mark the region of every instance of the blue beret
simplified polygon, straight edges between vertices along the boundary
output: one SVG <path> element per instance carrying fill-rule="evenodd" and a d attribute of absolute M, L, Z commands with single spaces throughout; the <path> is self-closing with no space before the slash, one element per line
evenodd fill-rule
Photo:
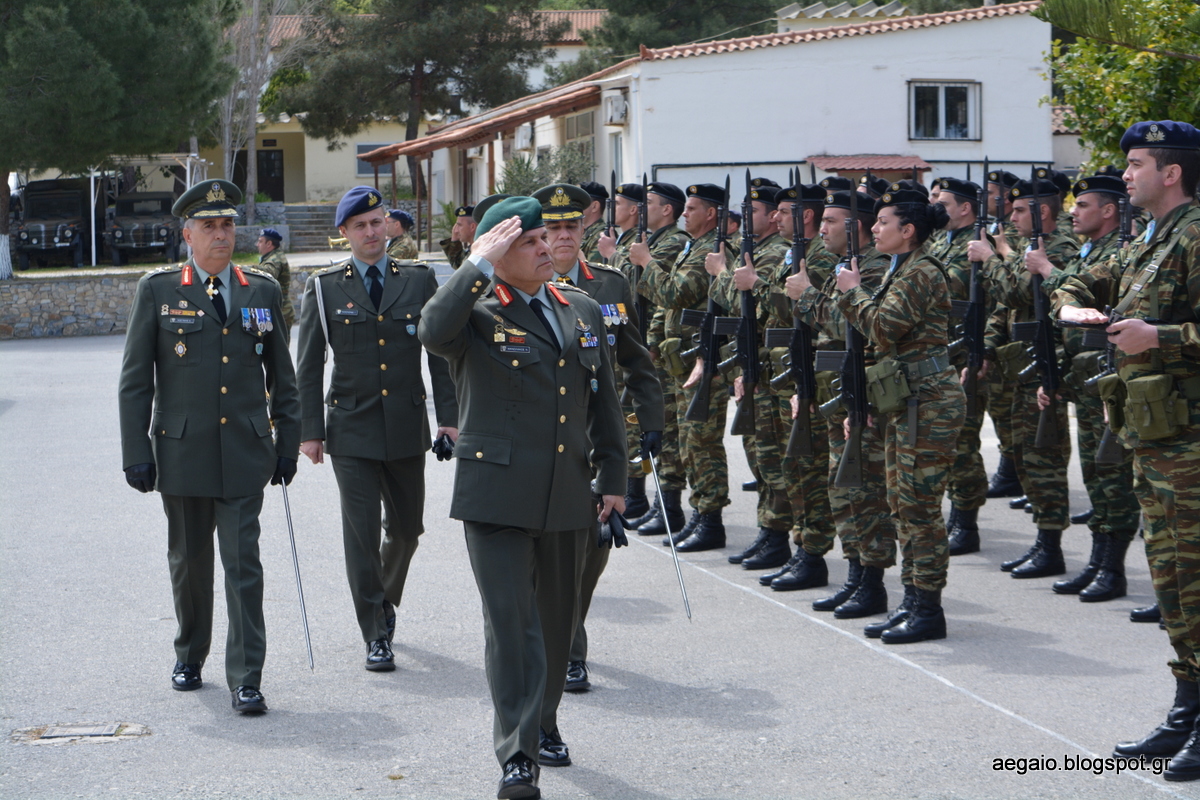
<path fill-rule="evenodd" d="M 1073 194 L 1077 197 L 1087 193 L 1102 192 L 1119 196 L 1127 194 L 1127 188 L 1122 178 L 1102 173 L 1082 179 L 1075 183 L 1073 189 Z"/>
<path fill-rule="evenodd" d="M 1142 148 L 1200 150 L 1200 131 L 1189 123 L 1170 120 L 1161 121 L 1143 121 L 1130 126 L 1122 137 L 1120 146 L 1127 155 L 1131 149 Z"/>
<path fill-rule="evenodd" d="M 276 242 L 277 244 L 282 242 L 283 237 L 275 228 L 267 228 L 261 229 L 260 236 L 270 239 Z"/>
<path fill-rule="evenodd" d="M 504 199 L 490 207 L 483 216 L 478 225 L 476 235 L 481 237 L 494 227 L 503 221 L 515 216 L 520 218 L 523 232 L 543 227 L 542 206 L 540 202 L 532 197 L 522 196 L 515 196 Z"/>
<path fill-rule="evenodd" d="M 387 215 L 407 226 L 407 227 L 411 227 L 414 223 L 413 217 L 407 212 L 401 209 L 392 209 Z"/>
<path fill-rule="evenodd" d="M 382 207 L 383 199 L 381 194 L 373 188 L 364 186 L 356 186 L 347 191 L 339 202 L 336 210 L 335 225 L 340 228 L 350 217 Z"/>

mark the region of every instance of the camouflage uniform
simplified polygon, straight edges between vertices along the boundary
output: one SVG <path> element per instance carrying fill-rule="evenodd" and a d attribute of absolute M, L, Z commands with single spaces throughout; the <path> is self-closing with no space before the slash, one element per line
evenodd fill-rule
<path fill-rule="evenodd" d="M 292 297 L 290 270 L 286 257 L 277 246 L 276 248 L 266 255 L 260 257 L 259 269 L 269 274 L 279 282 L 282 290 L 282 308 L 285 321 L 288 329 L 295 325 L 295 314 Z"/>
<path fill-rule="evenodd" d="M 711 384 L 709 417 L 704 423 L 685 420 L 686 410 L 695 390 L 684 390 L 682 384 L 686 377 L 668 376 L 669 388 L 664 388 L 664 395 L 674 394 L 675 399 L 681 458 L 687 480 L 693 489 L 689 503 L 702 514 L 717 511 L 729 504 L 727 460 L 723 440 L 728 399 L 726 381 L 717 374 Z M 683 309 L 707 309 L 709 277 L 704 268 L 705 257 L 715 248 L 716 229 L 687 241 L 669 268 L 655 258 L 644 268 L 637 290 L 661 309 L 663 316 L 663 333 L 666 338 L 681 338 L 686 334 L 681 323 Z"/>
<path fill-rule="evenodd" d="M 1069 504 L 1066 472 L 1071 450 L 1066 403 L 1057 405 L 1058 445 L 1039 450 L 1035 446 L 1040 410 L 1037 403 L 1038 375 L 1034 370 L 1021 379 L 1014 374 L 1030 363 L 1029 357 L 1023 354 L 1010 362 L 1008 376 L 1017 380 L 1012 407 L 1014 462 L 1021 483 L 1033 508 L 1034 522 L 1039 530 L 1060 531 L 1069 526 Z M 999 303 L 987 325 L 986 350 L 993 354 L 999 345 L 1008 341 L 1012 323 L 1033 320 L 1032 276 L 1024 268 L 1023 249 L 1016 257 L 992 273 Z M 1078 256 L 1078 244 L 1072 239 L 1052 230 L 1044 235 L 1043 246 L 1052 265 L 1062 269 Z"/>
<path fill-rule="evenodd" d="M 584 234 L 581 245 L 581 250 L 584 254 L 585 260 L 592 264 L 600 264 L 604 262 L 598 248 L 599 239 L 605 230 L 605 221 L 601 219 L 586 228 Z"/>
<path fill-rule="evenodd" d="M 1175 377 L 1175 387 L 1187 411 L 1187 421 L 1176 436 L 1146 442 L 1128 425 L 1120 430 L 1122 442 L 1134 451 L 1134 485 L 1145 519 L 1145 545 L 1156 596 L 1176 657 L 1168 663 L 1176 677 L 1188 681 L 1200 681 L 1200 401 L 1200 305 L 1195 298 L 1200 297 L 1200 205 L 1193 201 L 1175 208 L 1156 224 L 1149 238 L 1144 234 L 1134 242 L 1121 275 L 1117 297 L 1124 298 L 1147 264 L 1158 263 L 1157 273 L 1126 310 L 1125 317 L 1166 321 L 1158 327 L 1159 346 L 1134 356 L 1116 350 L 1118 374 L 1127 387 L 1133 379 L 1165 374 Z M 1098 305 L 1082 281 L 1070 280 L 1068 287 L 1084 305 Z M 1104 264 L 1092 270 L 1092 276 L 1104 271 Z"/>
<path fill-rule="evenodd" d="M 950 467 L 954 460 L 956 439 L 965 417 L 965 396 L 957 375 L 949 362 L 947 347 L 951 304 L 948 283 L 943 268 L 920 247 L 906 256 L 895 256 L 877 298 L 859 286 L 839 296 L 838 306 L 853 325 L 864 331 L 878 355 L 888 354 L 904 364 L 909 375 L 909 385 L 918 400 L 916 430 L 910 430 L 910 415 L 914 407 L 884 415 L 888 424 L 885 442 L 888 498 L 906 560 L 912 563 L 912 585 L 919 590 L 938 593 L 945 585 L 949 558 L 946 531 L 940 508 Z"/>
<path fill-rule="evenodd" d="M 986 377 L 987 411 L 992 420 L 994 429 L 998 439 L 1001 456 L 1010 459 L 1014 457 L 1012 411 L 1016 380 L 1005 376 L 994 362 Z M 1007 242 L 1015 253 L 1023 252 L 1028 242 L 1018 234 L 1015 227 L 1010 221 L 1003 225 L 1003 232 Z M 992 258 L 985 265 L 989 273 L 999 270 L 1004 265 L 1000 258 Z M 994 314 L 997 303 L 995 287 L 989 286 L 989 307 Z M 993 242 L 1000 234 L 994 222 L 988 230 Z M 1009 342 L 1008 332 L 1003 332 L 1002 339 L 997 342 L 997 346 Z"/>
<path fill-rule="evenodd" d="M 388 255 L 398 260 L 414 260 L 418 258 L 419 252 L 417 244 L 411 235 L 407 233 L 402 233 L 388 242 L 387 251 Z"/>
<path fill-rule="evenodd" d="M 457 270 L 470 253 L 470 249 L 469 245 L 465 245 L 461 242 L 446 238 L 439 241 L 439 245 L 442 249 L 448 261 L 453 269 Z"/>

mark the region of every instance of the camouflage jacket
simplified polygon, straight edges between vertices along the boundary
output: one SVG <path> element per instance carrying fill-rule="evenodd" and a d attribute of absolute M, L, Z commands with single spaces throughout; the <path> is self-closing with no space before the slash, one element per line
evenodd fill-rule
<path fill-rule="evenodd" d="M 790 252 L 789 244 L 776 232 L 755 243 L 752 261 L 759 279 L 750 291 L 756 302 L 757 319 L 760 338 L 770 316 L 772 287 L 778 281 L 786 278 L 785 274 L 781 279 L 780 267 Z M 733 271 L 743 264 L 740 256 L 723 272 L 714 278 L 709 287 L 709 295 L 719 305 L 727 309 L 731 316 L 741 316 L 741 294 L 734 284 Z"/>
<path fill-rule="evenodd" d="M 599 252 L 598 245 L 599 239 L 605 229 L 604 219 L 601 219 L 586 228 L 584 234 L 581 245 L 581 250 L 584 254 L 584 258 L 588 263 L 595 264 L 601 264 L 603 260 Z"/>
<path fill-rule="evenodd" d="M 1024 249 L 1018 251 L 1000 268 L 991 271 L 990 288 L 996 292 L 995 298 L 997 306 L 989 318 L 985 338 L 985 347 L 989 352 L 1009 341 L 1012 323 L 1029 321 L 1034 318 L 1031 275 L 1024 267 Z M 1078 258 L 1079 247 L 1076 241 L 1056 230 L 1043 236 L 1043 245 L 1051 264 L 1060 271 L 1065 270 L 1067 265 Z M 1052 287 L 1043 282 L 1042 290 L 1049 296 Z"/>
<path fill-rule="evenodd" d="M 665 338 L 681 337 L 684 333 L 681 324 L 682 311 L 689 308 L 706 309 L 710 277 L 704 268 L 704 259 L 714 248 L 717 234 L 714 229 L 696 238 L 687 240 L 669 268 L 657 259 L 651 261 L 643 271 L 637 291 L 663 310 L 663 330 Z"/>
<path fill-rule="evenodd" d="M 286 256 L 277 248 L 267 255 L 260 257 L 259 269 L 269 274 L 279 282 L 282 292 L 282 309 L 285 321 L 289 329 L 294 325 L 296 321 L 292 297 L 290 270 Z"/>
<path fill-rule="evenodd" d="M 830 271 L 823 286 L 819 289 L 814 285 L 805 290 L 795 305 L 796 315 L 805 323 L 816 330 L 820 339 L 830 343 L 844 341 L 846 317 L 837 304 L 842 293 L 836 288 L 836 269 Z M 879 290 L 883 277 L 891 263 L 891 257 L 881 253 L 872 246 L 867 246 L 860 254 L 859 263 L 862 289 L 873 296 Z"/>
<path fill-rule="evenodd" d="M 770 313 L 767 323 L 769 327 L 792 327 L 794 314 L 797 310 L 796 305 L 786 294 L 785 281 L 792 271 L 792 254 L 790 246 L 779 268 L 779 272 L 770 289 Z M 806 264 L 810 279 L 814 287 L 824 287 L 832 276 L 840 257 L 827 249 L 822 238 L 818 236 L 810 240 L 806 255 Z M 842 333 L 832 338 L 819 329 L 814 344 L 819 349 L 842 349 Z"/>
<path fill-rule="evenodd" d="M 648 236 L 647 243 L 653 260 L 661 264 L 672 264 L 691 237 L 673 224 L 656 230 Z M 653 298 L 639 290 L 639 294 L 646 298 L 648 319 L 646 330 L 646 344 L 652 348 L 668 336 L 664 333 L 665 315 Z M 625 251 L 626 260 L 622 269 L 631 286 L 635 285 L 639 270 L 628 258 L 628 245 Z M 634 241 L 635 232 L 631 231 L 630 244 Z"/>
<path fill-rule="evenodd" d="M 419 254 L 418 247 L 412 236 L 403 232 L 400 236 L 396 237 L 389 242 L 387 248 L 387 252 L 389 256 L 398 260 L 415 260 Z"/>
<path fill-rule="evenodd" d="M 446 238 L 439 241 L 439 245 L 442 249 L 448 261 L 453 269 L 457 270 L 470 253 L 470 249 L 469 245 L 465 245 L 461 242 Z"/>

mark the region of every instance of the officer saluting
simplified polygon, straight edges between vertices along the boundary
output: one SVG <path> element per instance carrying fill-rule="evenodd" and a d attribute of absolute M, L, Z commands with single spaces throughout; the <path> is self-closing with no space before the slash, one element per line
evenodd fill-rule
<path fill-rule="evenodd" d="M 300 409 L 283 317 L 281 288 L 271 276 L 231 264 L 240 189 L 220 179 L 195 186 L 177 200 L 172 213 L 184 219 L 183 237 L 194 253 L 186 263 L 147 274 L 139 282 L 130 315 L 118 392 L 124 468 L 129 485 L 143 492 L 159 490 L 168 522 L 168 555 L 178 629 L 172 687 L 182 691 L 198 689 L 211 641 L 213 601 L 214 528 L 224 568 L 229 625 L 226 649 L 226 675 L 235 711 L 260 714 L 268 709 L 260 689 L 265 650 L 262 567 L 258 556 L 259 518 L 265 484 L 289 483 L 296 473 Z"/>
<path fill-rule="evenodd" d="M 472 254 L 427 304 L 419 327 L 422 343 L 449 361 L 461 403 L 461 431 L 455 453 L 458 460 L 450 515 L 464 521 L 468 552 L 483 604 L 486 634 L 485 664 L 495 710 L 494 749 L 503 769 L 498 798 L 537 798 L 539 727 L 561 742 L 556 715 L 564 681 L 578 598 L 578 575 L 597 509 L 591 502 L 593 467 L 602 521 L 614 510 L 623 511 L 626 474 L 625 435 L 600 306 L 585 294 L 566 286 L 545 285 L 554 275 L 548 246 L 543 238 L 541 204 L 529 197 L 512 197 L 496 203 L 481 219 Z"/>

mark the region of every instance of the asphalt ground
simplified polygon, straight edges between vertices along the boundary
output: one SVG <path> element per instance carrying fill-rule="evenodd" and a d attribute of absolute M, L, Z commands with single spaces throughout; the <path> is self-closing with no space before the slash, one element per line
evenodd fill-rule
<path fill-rule="evenodd" d="M 234 715 L 223 679 L 225 617 L 218 569 L 216 635 L 202 690 L 184 694 L 169 689 L 174 623 L 165 552 L 165 522 L 158 498 L 129 489 L 121 471 L 116 395 L 122 336 L 0 342 L 0 702 L 0 716 L 11 735 L 0 747 L 0 798 L 354 798 L 491 798 L 500 774 L 492 750 L 492 712 L 483 667 L 482 617 L 459 522 L 447 518 L 453 465 L 427 461 L 426 532 L 413 563 L 396 635 L 397 671 L 369 674 L 346 586 L 335 480 L 330 467 L 303 464 L 289 491 L 316 666 L 308 671 L 281 492 L 270 486 L 262 516 L 268 653 L 263 689 L 272 710 L 260 719 Z M 1153 602 L 1141 549 L 1130 550 L 1130 596 L 1098 605 L 1052 594 L 1046 580 L 1014 581 L 997 565 L 1027 548 L 1035 533 L 1029 516 L 994 500 L 980 512 L 984 549 L 953 560 L 944 600 L 950 636 L 942 641 L 889 647 L 861 636 L 862 621 L 839 621 L 810 607 L 826 590 L 774 593 L 725 558 L 753 539 L 753 495 L 735 490 L 749 476 L 739 441 L 728 437 L 733 505 L 725 511 L 729 548 L 680 556 L 694 618 L 686 619 L 668 549 L 644 538 L 613 554 L 590 614 L 592 692 L 564 698 L 559 719 L 575 765 L 542 771 L 546 798 L 1117 798 L 1200 797 L 1200 785 L 1168 784 L 1152 771 L 1083 770 L 1078 759 L 1108 756 L 1116 740 L 1139 737 L 1161 722 L 1174 694 L 1166 635 L 1155 626 L 1128 622 L 1129 609 Z M 91 740 L 31 740 L 47 725 L 123 723 L 126 736 Z M 1089 547 L 1087 531 L 1076 525 L 1063 537 L 1069 570 L 1081 569 Z M 1076 465 L 1072 470 L 1072 510 L 1087 506 Z M 846 563 L 829 556 L 831 588 L 844 579 Z M 886 579 L 893 605 L 901 595 L 897 570 Z M 996 465 L 995 439 L 983 446 L 989 470 Z"/>

